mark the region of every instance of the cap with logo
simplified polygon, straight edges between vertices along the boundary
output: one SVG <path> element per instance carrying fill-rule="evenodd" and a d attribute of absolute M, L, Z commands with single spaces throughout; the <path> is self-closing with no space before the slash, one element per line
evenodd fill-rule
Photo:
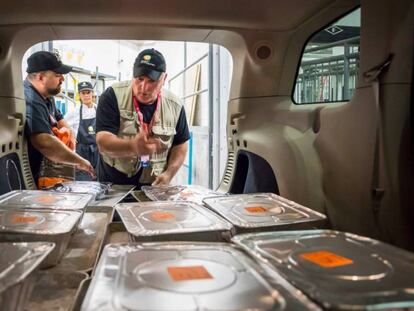
<path fill-rule="evenodd" d="M 133 72 L 134 79 L 141 76 L 146 76 L 153 80 L 158 81 L 163 73 L 166 72 L 166 63 L 164 58 L 162 54 L 158 51 L 152 48 L 153 49 L 148 49 L 141 51 L 135 60 Z"/>
<path fill-rule="evenodd" d="M 71 71 L 72 71 L 72 67 L 67 65 L 63 64 L 57 54 L 46 51 L 38 51 L 33 54 L 28 58 L 27 63 L 28 66 L 26 72 L 28 73 L 32 73 L 50 70 L 54 72 L 62 74 L 66 74 Z"/>
<path fill-rule="evenodd" d="M 85 90 L 93 91 L 93 87 L 91 83 L 87 81 L 83 81 L 83 82 L 78 83 L 78 92 L 87 91 Z"/>

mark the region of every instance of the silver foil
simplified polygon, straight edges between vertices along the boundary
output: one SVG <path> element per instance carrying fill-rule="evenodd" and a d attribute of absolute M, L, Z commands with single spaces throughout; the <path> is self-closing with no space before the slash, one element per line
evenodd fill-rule
<path fill-rule="evenodd" d="M 93 199 L 93 195 L 89 194 L 61 193 L 38 190 L 15 190 L 17 191 L 12 191 L 0 196 L 0 207 L 13 208 L 33 208 L 42 209 L 65 210 L 84 210 L 87 204 Z"/>
<path fill-rule="evenodd" d="M 414 254 L 381 242 L 368 238 L 352 234 L 326 230 L 271 232 L 264 233 L 239 235 L 233 238 L 234 242 L 242 247 L 265 264 L 269 264 L 275 272 L 280 273 L 290 282 L 324 307 L 329 309 L 352 310 L 363 310 L 394 309 L 414 307 Z"/>
<path fill-rule="evenodd" d="M 230 244 L 212 243 L 155 243 L 151 244 L 108 244 L 104 250 L 97 267 L 95 275 L 89 288 L 81 309 L 85 311 L 96 310 L 115 310 L 120 311 L 155 310 L 159 311 L 170 310 L 289 310 L 295 309 L 300 310 L 316 309 L 303 297 L 297 296 L 294 290 L 290 291 L 281 286 L 277 288 L 273 287 L 262 274 L 262 270 L 250 259 Z"/>
<path fill-rule="evenodd" d="M 202 204 L 203 199 L 210 197 L 223 196 L 223 194 L 209 189 L 205 187 L 197 185 L 179 185 L 177 186 L 144 186 L 141 188 L 144 192 L 147 197 L 154 201 L 187 201 Z"/>
<path fill-rule="evenodd" d="M 176 240 L 199 241 L 223 241 L 230 240 L 230 233 L 232 229 L 232 225 L 211 211 L 204 207 L 195 203 L 182 201 L 175 202 L 171 201 L 160 201 L 158 202 L 126 203 L 116 205 L 116 208 L 128 231 L 132 236 L 134 241 L 155 241 Z"/>
<path fill-rule="evenodd" d="M 22 311 L 26 304 L 36 281 L 36 277 L 35 273 L 41 263 L 54 247 L 54 243 L 41 242 L 36 243 L 0 243 L 0 306 L 2 311 Z"/>
<path fill-rule="evenodd" d="M 231 195 L 220 197 L 203 199 L 203 202 L 211 209 L 215 211 L 234 225 L 237 232 L 241 232 L 263 230 L 278 230 L 303 226 L 315 227 L 323 225 L 326 218 L 324 215 L 284 198 L 271 193 L 257 193 L 255 194 Z"/>
<path fill-rule="evenodd" d="M 42 263 L 42 268 L 55 265 L 61 258 L 70 240 L 72 234 L 76 230 L 76 226 L 82 215 L 82 211 L 49 210 L 23 209 L 19 210 L 11 209 L 5 209 L 0 207 L 0 242 L 29 242 L 46 241 L 55 243 L 56 247 L 54 249 Z"/>

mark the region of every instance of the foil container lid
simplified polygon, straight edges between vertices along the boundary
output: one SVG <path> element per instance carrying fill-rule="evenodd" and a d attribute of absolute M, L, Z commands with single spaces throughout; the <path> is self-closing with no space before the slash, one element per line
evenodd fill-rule
<path fill-rule="evenodd" d="M 0 243 L 0 294 L 4 291 L 25 279 L 33 270 L 37 268 L 40 264 L 52 250 L 55 245 L 54 243 L 44 242 L 33 242 L 29 243 Z"/>
<path fill-rule="evenodd" d="M 89 202 L 93 199 L 93 195 L 89 194 L 65 193 L 61 193 L 39 190 L 15 190 L 17 191 L 12 191 L 0 196 L 0 207 L 3 206 L 19 208 L 39 208 L 58 209 L 79 210 L 83 210 Z"/>
<path fill-rule="evenodd" d="M 59 183 L 45 190 L 58 192 L 63 193 L 88 193 L 93 195 L 93 200 L 100 200 L 104 198 L 108 193 L 111 189 L 112 183 L 102 183 L 94 181 L 71 181 Z"/>
<path fill-rule="evenodd" d="M 110 244 L 106 246 L 98 264 L 95 275 L 89 288 L 81 310 L 93 310 L 98 306 L 103 310 L 126 310 L 130 311 L 141 310 L 273 310 L 307 309 L 307 305 L 297 298 L 296 294 L 283 288 L 276 290 L 261 273 L 261 269 L 248 257 L 229 244 L 213 243 L 177 243 L 132 244 Z"/>
<path fill-rule="evenodd" d="M 220 193 L 199 185 L 180 185 L 176 186 L 142 186 L 141 190 L 144 191 L 145 195 L 149 198 L 154 201 L 188 201 L 197 203 L 202 204 L 203 199 L 208 197 L 223 196 L 223 193 Z"/>
<path fill-rule="evenodd" d="M 129 233 L 136 236 L 150 236 L 164 234 L 173 234 L 194 232 L 215 231 L 231 231 L 232 225 L 214 213 L 202 206 L 192 202 L 158 201 L 160 202 L 124 203 L 116 204 L 116 209 Z"/>
<path fill-rule="evenodd" d="M 49 235 L 69 233 L 73 231 L 82 215 L 81 211 L 35 209 L 4 209 L 4 207 L 0 207 L 0 233 L 21 233 L 32 234 Z"/>
<path fill-rule="evenodd" d="M 232 195 L 204 199 L 203 202 L 210 208 L 228 220 L 234 225 L 244 228 L 251 228 L 282 225 L 307 222 L 316 221 L 322 221 L 326 219 L 324 215 L 272 193 L 258 193 L 254 194 Z"/>
<path fill-rule="evenodd" d="M 312 230 L 306 231 L 272 232 L 234 236 L 232 241 L 239 245 L 258 259 L 268 263 L 294 285 L 326 308 L 343 309 L 382 309 L 391 308 L 414 307 L 414 255 L 396 247 L 368 238 L 352 234 L 326 230 Z"/>

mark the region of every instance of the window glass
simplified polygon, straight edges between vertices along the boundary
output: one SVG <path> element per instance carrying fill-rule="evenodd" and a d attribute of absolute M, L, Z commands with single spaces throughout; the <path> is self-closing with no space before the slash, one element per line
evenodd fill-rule
<path fill-rule="evenodd" d="M 312 36 L 305 48 L 302 57 L 295 85 L 293 99 L 296 104 L 303 104 L 327 102 L 347 101 L 352 98 L 356 86 L 359 66 L 360 36 L 360 9 L 357 9 L 339 20 L 329 25 Z"/>

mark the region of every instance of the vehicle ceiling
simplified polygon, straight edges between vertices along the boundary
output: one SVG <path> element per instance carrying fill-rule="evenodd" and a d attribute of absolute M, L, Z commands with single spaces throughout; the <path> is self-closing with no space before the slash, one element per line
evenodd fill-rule
<path fill-rule="evenodd" d="M 118 1 L 100 1 L 96 0 L 88 1 L 81 0 L 69 1 L 54 1 L 46 0 L 32 1 L 24 0 L 3 2 L 0 14 L 0 25 L 33 24 L 100 23 L 120 23 L 155 24 L 169 26 L 228 28 L 234 28 L 279 31 L 291 30 L 304 22 L 322 9 L 335 1 L 331 0 L 265 0 L 252 2 L 251 0 L 196 1 L 192 0 L 165 1 L 161 0 L 147 1 L 124 0 Z M 345 6 L 347 1 L 342 1 Z"/>

